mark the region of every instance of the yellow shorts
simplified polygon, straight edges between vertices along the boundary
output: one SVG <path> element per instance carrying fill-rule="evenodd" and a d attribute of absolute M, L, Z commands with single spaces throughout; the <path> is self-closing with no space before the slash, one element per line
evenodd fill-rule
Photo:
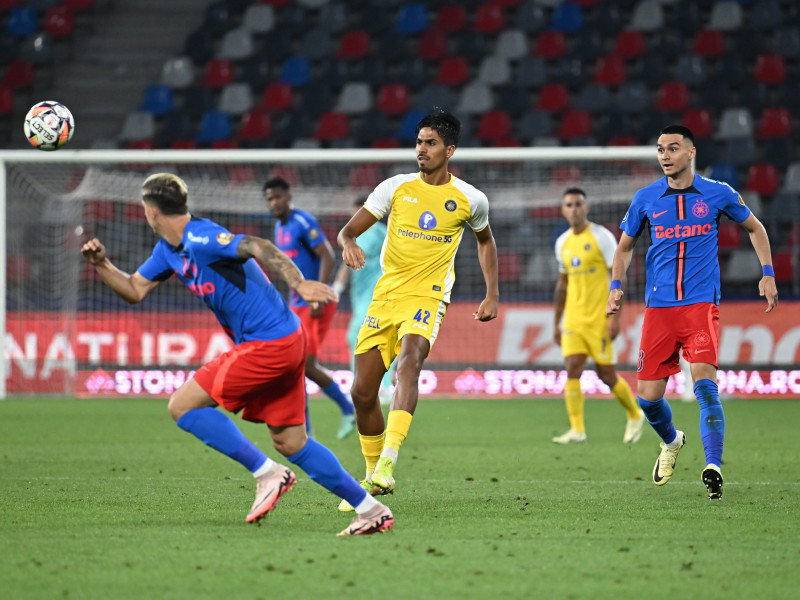
<path fill-rule="evenodd" d="M 377 347 L 381 354 L 387 370 L 400 351 L 402 338 L 408 334 L 417 334 L 426 338 L 432 348 L 448 306 L 445 302 L 433 298 L 412 296 L 396 300 L 373 300 L 368 307 L 367 314 L 360 329 L 354 354 L 361 354 Z"/>
<path fill-rule="evenodd" d="M 612 339 L 607 336 L 605 326 L 602 330 L 587 328 L 578 331 L 563 329 L 561 339 L 562 356 L 566 357 L 573 355 L 581 354 L 590 356 L 597 365 L 610 365 L 615 363 L 615 359 Z"/>

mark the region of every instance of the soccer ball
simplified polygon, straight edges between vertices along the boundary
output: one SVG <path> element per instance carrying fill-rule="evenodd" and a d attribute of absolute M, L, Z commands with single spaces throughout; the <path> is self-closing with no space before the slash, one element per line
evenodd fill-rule
<path fill-rule="evenodd" d="M 24 120 L 24 133 L 29 142 L 38 149 L 48 151 L 56 150 L 66 144 L 72 137 L 75 125 L 73 116 L 67 107 L 57 101 L 44 101 L 36 104 L 29 110 Z"/>

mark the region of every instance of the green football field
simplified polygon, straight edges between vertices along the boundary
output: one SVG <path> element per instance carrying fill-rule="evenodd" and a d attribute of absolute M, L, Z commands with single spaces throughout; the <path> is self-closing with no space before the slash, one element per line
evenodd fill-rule
<path fill-rule="evenodd" d="M 397 491 L 386 500 L 395 513 L 395 528 L 389 533 L 365 537 L 336 538 L 352 517 L 337 513 L 338 500 L 298 472 L 298 484 L 259 527 L 244 523 L 255 493 L 253 479 L 244 469 L 177 428 L 167 414 L 165 400 L 14 400 L 0 401 L 0 597 L 11 599 L 166 599 L 413 598 L 568 598 L 583 599 L 797 598 L 800 567 L 800 476 L 797 426 L 800 422 L 800 400 L 726 401 L 727 428 L 723 501 L 710 503 L 699 480 L 704 461 L 698 430 L 697 404 L 672 401 L 676 425 L 688 434 L 673 479 L 661 489 L 652 484 L 651 471 L 658 453 L 658 437 L 648 428 L 640 443 L 628 446 L 621 442 L 626 415 L 613 401 L 587 401 L 586 412 L 589 440 L 584 445 L 561 447 L 549 442 L 567 426 L 562 400 L 422 400 L 396 469 Z M 334 440 L 338 417 L 333 403 L 314 399 L 311 408 L 318 439 L 330 447 L 356 477 L 364 473 L 357 439 Z M 264 428 L 237 420 L 246 433 L 273 457 Z"/>

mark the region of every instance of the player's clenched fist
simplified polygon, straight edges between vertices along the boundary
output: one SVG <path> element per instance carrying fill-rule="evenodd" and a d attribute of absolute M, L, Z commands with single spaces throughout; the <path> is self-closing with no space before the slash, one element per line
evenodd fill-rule
<path fill-rule="evenodd" d="M 81 249 L 82 254 L 86 261 L 95 266 L 100 264 L 106 260 L 106 250 L 104 246 L 96 237 L 84 243 Z"/>

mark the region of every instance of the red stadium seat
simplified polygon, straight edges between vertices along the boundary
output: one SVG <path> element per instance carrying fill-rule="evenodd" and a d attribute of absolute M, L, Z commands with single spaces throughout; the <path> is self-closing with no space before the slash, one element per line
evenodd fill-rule
<path fill-rule="evenodd" d="M 682 119 L 682 124 L 689 128 L 694 134 L 696 138 L 701 139 L 707 138 L 711 136 L 713 132 L 713 126 L 710 114 L 706 109 L 690 109 L 684 112 Z"/>
<path fill-rule="evenodd" d="M 521 256 L 517 252 L 503 251 L 498 251 L 497 255 L 498 265 L 498 280 L 501 282 L 517 282 L 522 275 L 523 263 Z"/>
<path fill-rule="evenodd" d="M 739 224 L 728 222 L 723 222 L 719 224 L 718 242 L 720 249 L 730 249 L 737 248 L 741 245 L 742 235 L 741 233 L 742 229 Z"/>
<path fill-rule="evenodd" d="M 237 165 L 230 168 L 228 181 L 234 186 L 239 186 L 251 182 L 256 181 L 256 172 L 252 167 L 244 165 Z M 251 224 L 240 224 L 235 226 L 235 230 L 237 234 L 241 234 L 259 236 L 258 226 Z"/>
<path fill-rule="evenodd" d="M 348 59 L 356 59 L 365 57 L 369 53 L 370 47 L 370 40 L 367 32 L 359 30 L 353 30 L 343 33 L 337 53 L 337 58 Z"/>
<path fill-rule="evenodd" d="M 613 86 L 621 85 L 626 79 L 626 72 L 624 60 L 621 56 L 613 54 L 598 58 L 595 68 L 595 72 L 593 80 L 596 83 L 600 83 Z"/>
<path fill-rule="evenodd" d="M 266 87 L 262 96 L 260 107 L 270 111 L 279 110 L 290 110 L 293 106 L 293 102 L 292 89 L 291 85 L 284 83 L 273 82 Z"/>
<path fill-rule="evenodd" d="M 569 110 L 563 115 L 561 124 L 555 135 L 561 139 L 570 139 L 578 137 L 587 137 L 591 135 L 592 131 L 591 117 L 589 112 L 585 110 Z"/>
<path fill-rule="evenodd" d="M 270 137 L 272 131 L 270 114 L 267 110 L 261 108 L 245 113 L 242 119 L 242 123 L 237 136 L 239 140 L 251 141 L 256 140 L 262 140 Z"/>
<path fill-rule="evenodd" d="M 323 141 L 328 141 L 345 138 L 349 135 L 349 120 L 347 115 L 342 113 L 328 112 L 321 116 L 316 130 L 313 137 Z"/>
<path fill-rule="evenodd" d="M 403 147 L 400 141 L 394 138 L 381 138 L 373 141 L 371 145 L 372 148 L 398 148 Z"/>
<path fill-rule="evenodd" d="M 64 6 L 68 9 L 74 12 L 86 11 L 92 8 L 94 4 L 94 0 L 64 0 Z"/>
<path fill-rule="evenodd" d="M 479 5 L 475 13 L 474 26 L 475 31 L 488 34 L 495 34 L 501 31 L 505 26 L 504 12 L 502 7 L 493 3 Z"/>
<path fill-rule="evenodd" d="M 748 191 L 754 191 L 762 195 L 770 195 L 776 193 L 780 186 L 780 178 L 777 170 L 774 165 L 763 163 L 751 165 L 748 171 L 747 182 L 744 189 Z"/>
<path fill-rule="evenodd" d="M 407 87 L 402 84 L 386 84 L 378 91 L 377 105 L 377 109 L 382 112 L 393 115 L 402 114 L 408 111 L 409 103 L 409 93 Z"/>
<path fill-rule="evenodd" d="M 239 148 L 239 144 L 235 140 L 229 139 L 221 139 L 212 141 L 211 146 L 212 149 L 235 149 Z"/>
<path fill-rule="evenodd" d="M 496 110 L 482 114 L 478 128 L 475 134 L 475 138 L 481 140 L 493 140 L 510 137 L 511 133 L 511 119 L 508 113 L 500 110 Z"/>
<path fill-rule="evenodd" d="M 638 31 L 626 31 L 619 32 L 616 39 L 614 54 L 626 58 L 636 58 L 644 54 L 646 50 L 645 38 L 642 32 Z"/>
<path fill-rule="evenodd" d="M 7 281 L 23 281 L 28 279 L 30 271 L 30 260 L 28 256 L 20 254 L 21 255 L 16 255 L 12 254 L 7 257 L 6 262 L 6 275 Z"/>
<path fill-rule="evenodd" d="M 10 87 L 4 86 L 0 86 L 0 116 L 10 115 L 13 113 L 14 99 L 13 91 Z"/>
<path fill-rule="evenodd" d="M 564 109 L 568 104 L 568 92 L 565 84 L 547 84 L 542 87 L 540 91 L 539 98 L 536 109 L 546 111 L 559 111 Z"/>
<path fill-rule="evenodd" d="M 181 140 L 176 140 L 172 141 L 169 145 L 170 149 L 197 149 L 198 145 L 195 140 L 187 139 L 183 139 Z"/>
<path fill-rule="evenodd" d="M 137 150 L 150 150 L 155 149 L 156 145 L 155 140 L 151 139 L 140 139 L 136 140 L 133 140 L 128 143 L 128 149 Z"/>
<path fill-rule="evenodd" d="M 145 215 L 141 205 L 142 204 L 136 203 L 134 204 L 126 204 L 124 208 L 124 221 L 145 221 Z"/>
<path fill-rule="evenodd" d="M 213 88 L 221 88 L 234 81 L 234 66 L 232 61 L 228 59 L 212 59 L 207 63 L 202 80 L 203 85 Z"/>
<path fill-rule="evenodd" d="M 776 282 L 789 282 L 793 281 L 794 275 L 794 261 L 792 252 L 775 252 L 772 257 L 773 261 L 773 266 L 775 273 Z"/>
<path fill-rule="evenodd" d="M 656 105 L 657 109 L 663 111 L 680 111 L 686 109 L 689 104 L 689 93 L 687 85 L 683 82 L 673 81 L 662 83 L 658 90 Z"/>
<path fill-rule="evenodd" d="M 34 66 L 30 61 L 20 60 L 13 60 L 7 65 L 4 77 L 0 85 L 6 86 L 13 89 L 22 88 L 28 88 L 32 86 L 34 82 Z"/>
<path fill-rule="evenodd" d="M 439 29 L 433 28 L 428 28 L 420 37 L 418 44 L 417 56 L 425 60 L 439 60 L 447 54 L 447 38 L 444 32 Z"/>
<path fill-rule="evenodd" d="M 782 83 L 786 77 L 786 66 L 784 57 L 779 54 L 761 54 L 756 60 L 755 70 L 754 74 L 756 80 L 768 84 L 775 84 Z"/>
<path fill-rule="evenodd" d="M 349 176 L 348 187 L 353 188 L 365 188 L 372 189 L 382 180 L 381 169 L 379 165 L 372 163 L 363 163 L 354 166 L 351 170 Z"/>
<path fill-rule="evenodd" d="M 469 77 L 469 66 L 466 58 L 460 57 L 446 57 L 440 63 L 435 83 L 447 85 L 460 85 L 465 83 Z"/>
<path fill-rule="evenodd" d="M 74 19 L 73 12 L 64 6 L 54 6 L 47 9 L 44 16 L 42 28 L 55 39 L 68 37 L 74 32 Z"/>
<path fill-rule="evenodd" d="M 491 0 L 491 3 L 500 6 L 504 8 L 512 8 L 518 6 L 523 0 Z"/>
<path fill-rule="evenodd" d="M 630 136 L 618 135 L 610 138 L 608 142 L 608 146 L 634 146 L 638 144 L 636 138 Z"/>
<path fill-rule="evenodd" d="M 112 201 L 96 200 L 89 200 L 85 206 L 84 211 L 84 220 L 109 221 L 113 221 L 115 217 L 115 212 L 116 206 Z"/>
<path fill-rule="evenodd" d="M 543 31 L 537 39 L 534 51 L 534 55 L 547 59 L 554 59 L 559 58 L 564 55 L 566 43 L 563 32 L 557 31 Z"/>
<path fill-rule="evenodd" d="M 582 171 L 578 166 L 572 165 L 562 165 L 554 168 L 552 175 L 552 181 L 560 185 L 566 185 L 572 183 L 576 183 L 582 181 Z M 557 216 L 561 217 L 561 210 L 559 206 L 553 207 L 553 211 Z"/>
<path fill-rule="evenodd" d="M 521 147 L 522 143 L 517 139 L 509 135 L 496 138 L 489 140 L 490 144 L 494 147 Z"/>
<path fill-rule="evenodd" d="M 765 109 L 758 124 L 757 133 L 757 138 L 764 138 L 783 137 L 790 136 L 792 132 L 792 121 L 790 111 L 785 107 L 770 107 Z"/>
<path fill-rule="evenodd" d="M 696 33 L 693 44 L 693 53 L 704 57 L 713 58 L 719 57 L 725 53 L 725 45 L 723 33 L 718 30 L 701 30 Z"/>
<path fill-rule="evenodd" d="M 444 4 L 439 10 L 437 14 L 436 23 L 434 28 L 446 32 L 452 32 L 459 31 L 465 28 L 467 24 L 467 17 L 465 7 L 459 4 Z"/>

